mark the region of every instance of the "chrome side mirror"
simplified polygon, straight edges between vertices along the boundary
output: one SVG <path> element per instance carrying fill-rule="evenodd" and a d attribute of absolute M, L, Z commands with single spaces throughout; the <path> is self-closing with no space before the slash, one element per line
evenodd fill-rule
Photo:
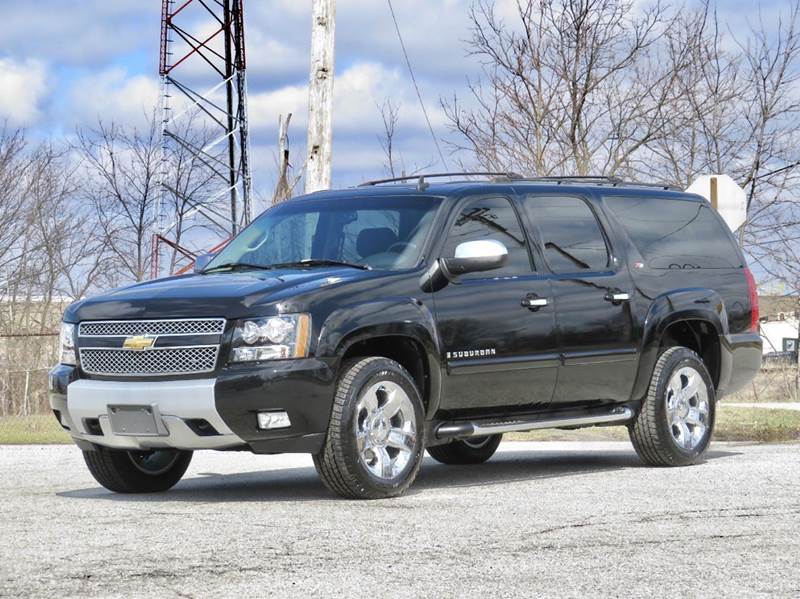
<path fill-rule="evenodd" d="M 453 257 L 436 260 L 432 265 L 422 276 L 420 280 L 420 287 L 427 292 L 435 292 L 445 287 L 459 276 L 467 273 L 488 271 L 500 268 L 506 264 L 508 259 L 508 250 L 504 244 L 496 240 L 489 239 L 465 242 L 457 246 Z"/>
<path fill-rule="evenodd" d="M 487 271 L 500 268 L 506 264 L 508 259 L 508 251 L 505 245 L 499 241 L 491 239 L 460 243 L 455 250 L 454 257 L 442 259 L 447 271 L 451 274 L 456 276 L 469 273 Z"/>

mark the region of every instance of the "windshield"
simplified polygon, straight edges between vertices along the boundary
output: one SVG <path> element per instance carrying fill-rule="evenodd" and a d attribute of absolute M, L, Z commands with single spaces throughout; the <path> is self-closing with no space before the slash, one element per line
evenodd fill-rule
<path fill-rule="evenodd" d="M 208 265 L 203 271 L 238 265 L 264 268 L 296 265 L 310 267 L 339 263 L 384 270 L 398 270 L 415 266 L 420 259 L 422 248 L 440 200 L 428 197 L 362 197 L 355 198 L 288 201 L 266 211 L 227 245 Z"/>

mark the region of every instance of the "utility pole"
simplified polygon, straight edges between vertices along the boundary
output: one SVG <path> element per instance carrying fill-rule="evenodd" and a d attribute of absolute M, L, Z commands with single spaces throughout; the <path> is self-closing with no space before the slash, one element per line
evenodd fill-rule
<path fill-rule="evenodd" d="M 335 0 L 312 0 L 312 26 L 308 116 L 307 163 L 305 177 L 305 193 L 331 188 L 332 142 L 332 126 L 335 32 Z"/>

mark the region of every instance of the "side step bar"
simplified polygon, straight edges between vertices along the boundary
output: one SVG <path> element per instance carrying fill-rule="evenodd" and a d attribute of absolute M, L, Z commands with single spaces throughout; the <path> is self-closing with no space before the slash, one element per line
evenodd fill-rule
<path fill-rule="evenodd" d="M 476 437 L 511 432 L 529 431 L 541 429 L 579 427 L 619 423 L 631 420 L 634 415 L 633 410 L 625 405 L 605 412 L 579 415 L 554 417 L 543 417 L 539 415 L 533 417 L 504 421 L 492 420 L 454 422 L 444 423 L 437 428 L 435 435 L 438 439 Z"/>

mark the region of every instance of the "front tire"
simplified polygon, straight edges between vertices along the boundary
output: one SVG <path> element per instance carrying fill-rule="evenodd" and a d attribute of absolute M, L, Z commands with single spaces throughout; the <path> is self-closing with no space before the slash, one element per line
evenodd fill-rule
<path fill-rule="evenodd" d="M 107 489 L 119 493 L 149 493 L 166 491 L 175 485 L 180 480 L 187 469 L 192 457 L 192 451 L 173 450 L 169 449 L 161 450 L 139 451 L 117 450 L 99 447 L 95 451 L 83 451 L 84 460 L 90 472 L 97 482 Z"/>
<path fill-rule="evenodd" d="M 693 464 L 701 460 L 710 443 L 715 419 L 715 389 L 710 376 L 702 360 L 696 353 L 685 347 L 670 347 L 659 356 L 653 372 L 647 396 L 633 424 L 629 426 L 630 437 L 637 454 L 645 463 L 655 466 L 683 466 Z"/>
<path fill-rule="evenodd" d="M 484 463 L 494 455 L 502 439 L 502 434 L 478 437 L 461 440 L 456 440 L 445 444 L 427 448 L 429 455 L 440 463 L 451 465 L 471 465 Z"/>
<path fill-rule="evenodd" d="M 364 499 L 376 499 L 400 495 L 413 483 L 419 469 L 424 448 L 424 413 L 420 393 L 408 372 L 398 363 L 386 358 L 370 357 L 349 362 L 344 367 L 337 389 L 325 443 L 321 452 L 313 457 L 315 466 L 322 481 L 328 489 L 345 498 Z"/>

